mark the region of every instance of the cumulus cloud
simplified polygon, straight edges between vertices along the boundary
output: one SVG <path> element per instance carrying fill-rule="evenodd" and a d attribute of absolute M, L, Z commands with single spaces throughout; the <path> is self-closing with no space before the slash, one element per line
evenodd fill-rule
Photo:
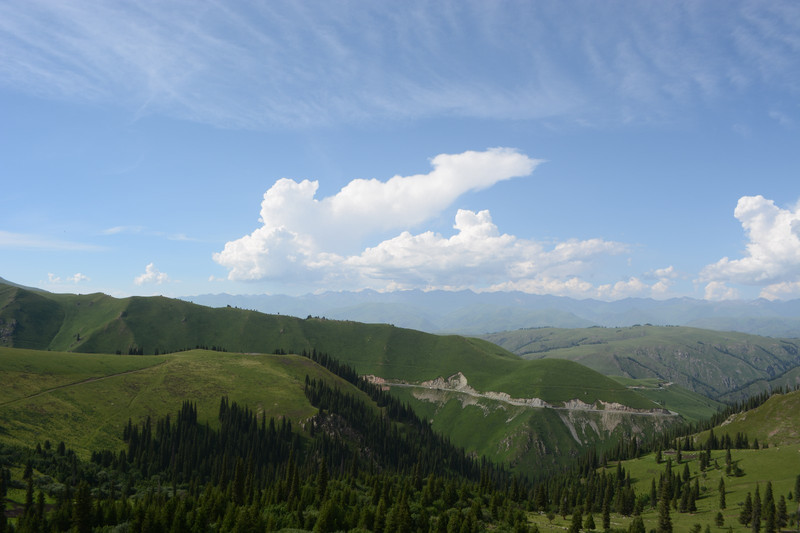
<path fill-rule="evenodd" d="M 748 239 L 744 257 L 737 259 L 724 257 L 715 263 L 707 266 L 700 272 L 700 281 L 709 283 L 705 293 L 717 294 L 722 283 L 730 283 L 764 287 L 762 296 L 774 298 L 781 294 L 793 294 L 793 286 L 800 282 L 800 205 L 789 209 L 779 208 L 773 201 L 759 195 L 741 197 L 733 214 L 740 221 Z"/>
<path fill-rule="evenodd" d="M 256 280 L 296 274 L 298 269 L 328 264 L 335 256 L 355 254 L 363 250 L 365 238 L 383 232 L 414 227 L 436 216 L 466 192 L 484 189 L 504 180 L 529 175 L 541 162 L 507 148 L 497 148 L 481 152 L 470 151 L 459 154 L 442 154 L 432 159 L 433 170 L 427 174 L 404 177 L 396 176 L 386 181 L 357 179 L 350 182 L 336 194 L 320 200 L 315 197 L 319 185 L 318 181 L 280 179 L 264 194 L 260 215 L 262 226 L 249 235 L 227 243 L 221 252 L 214 254 L 214 260 L 229 269 L 229 280 Z"/>
<path fill-rule="evenodd" d="M 152 283 L 159 284 L 169 281 L 169 278 L 167 274 L 159 271 L 151 261 L 146 267 L 145 272 L 134 279 L 134 284 L 139 285 Z"/>
<path fill-rule="evenodd" d="M 737 289 L 728 286 L 725 282 L 719 281 L 712 281 L 706 285 L 704 295 L 705 299 L 715 301 L 730 300 L 739 299 L 739 293 Z"/>
<path fill-rule="evenodd" d="M 769 300 L 788 299 L 800 298 L 800 281 L 796 281 L 792 282 L 785 282 L 773 284 L 763 288 L 759 296 Z"/>
<path fill-rule="evenodd" d="M 70 282 L 76 284 L 86 281 L 90 281 L 89 277 L 81 273 L 76 273 L 72 276 L 68 276 L 62 280 L 62 278 L 52 273 L 48 273 L 48 282 L 52 284 L 57 284 L 62 283 L 62 281 Z"/>
<path fill-rule="evenodd" d="M 581 278 L 602 258 L 627 252 L 629 247 L 622 243 L 597 239 L 544 243 L 502 233 L 487 210 L 477 211 L 458 209 L 454 217 L 453 234 L 412 229 L 439 215 L 465 192 L 483 189 L 503 180 L 529 175 L 540 162 L 510 149 L 498 148 L 480 152 L 439 155 L 432 159 L 432 172 L 406 177 L 396 176 L 386 181 L 354 180 L 330 197 L 317 199 L 318 182 L 279 179 L 264 195 L 261 207 L 261 226 L 250 234 L 227 243 L 221 252 L 214 254 L 214 260 L 228 269 L 229 280 L 279 280 L 291 283 L 320 285 L 329 288 L 372 288 L 378 290 L 393 290 L 413 288 L 433 289 L 518 290 L 556 294 L 608 296 L 649 289 L 647 285 L 633 280 L 599 289 Z"/>

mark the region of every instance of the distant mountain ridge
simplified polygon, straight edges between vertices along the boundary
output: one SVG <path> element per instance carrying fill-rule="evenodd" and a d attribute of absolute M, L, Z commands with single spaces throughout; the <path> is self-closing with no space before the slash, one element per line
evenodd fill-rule
<path fill-rule="evenodd" d="M 433 333 L 452 333 L 474 335 L 534 327 L 580 328 L 593 326 L 622 327 L 645 324 L 688 326 L 721 331 L 736 331 L 757 335 L 788 338 L 800 338 L 800 300 L 772 301 L 761 299 L 749 301 L 738 300 L 715 302 L 690 298 L 675 298 L 667 300 L 657 300 L 646 298 L 631 298 L 609 302 L 589 299 L 581 300 L 566 297 L 510 292 L 476 293 L 472 291 L 428 291 L 414 290 L 383 293 L 366 290 L 357 292 L 329 292 L 298 296 L 209 294 L 183 297 L 182 299 L 213 307 L 232 306 L 302 317 L 309 315 L 345 320 L 387 323 Z"/>
<path fill-rule="evenodd" d="M 800 385 L 800 340 L 756 336 L 737 332 L 719 332 L 679 326 L 670 327 L 645 325 L 626 328 L 604 328 L 596 327 L 579 329 L 533 328 L 490 334 L 482 337 L 528 359 L 555 358 L 575 361 L 606 375 L 627 377 L 636 379 L 653 378 L 676 383 L 685 388 L 718 400 L 738 399 L 775 387 Z"/>

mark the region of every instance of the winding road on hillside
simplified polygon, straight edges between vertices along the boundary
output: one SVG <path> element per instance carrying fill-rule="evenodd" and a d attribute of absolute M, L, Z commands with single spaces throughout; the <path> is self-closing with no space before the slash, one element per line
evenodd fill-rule
<path fill-rule="evenodd" d="M 435 387 L 418 384 L 382 380 L 381 386 L 421 389 L 427 391 L 436 391 L 444 393 L 454 393 L 526 408 L 606 413 L 616 413 L 641 416 L 666 417 L 676 417 L 680 414 L 660 408 L 649 410 L 643 410 L 631 408 L 620 409 L 616 408 L 606 408 L 600 409 L 582 402 L 572 405 L 554 406 L 539 399 L 526 399 L 504 398 L 505 394 L 493 392 L 481 393 L 473 389 L 442 387 Z"/>

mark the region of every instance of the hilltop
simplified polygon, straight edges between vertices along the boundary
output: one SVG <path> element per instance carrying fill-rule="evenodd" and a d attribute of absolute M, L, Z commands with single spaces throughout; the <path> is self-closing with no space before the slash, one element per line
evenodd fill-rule
<path fill-rule="evenodd" d="M 0 390 L 0 440 L 29 446 L 47 439 L 54 443 L 61 441 L 80 452 L 106 448 L 119 449 L 123 427 L 130 418 L 137 424 L 149 417 L 156 419 L 175 412 L 184 400 L 190 399 L 197 406 L 201 422 L 214 420 L 222 396 L 251 408 L 260 415 L 303 421 L 316 412 L 302 393 L 306 376 L 325 381 L 363 399 L 367 398 L 354 387 L 307 358 L 292 355 L 238 354 L 196 350 L 161 356 L 139 356 L 53 352 L 0 348 L 0 380 L 4 385 Z"/>

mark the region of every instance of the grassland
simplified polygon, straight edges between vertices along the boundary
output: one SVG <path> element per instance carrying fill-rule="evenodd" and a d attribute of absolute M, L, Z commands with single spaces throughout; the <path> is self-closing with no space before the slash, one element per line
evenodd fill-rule
<path fill-rule="evenodd" d="M 740 524 L 737 519 L 748 491 L 753 495 L 758 485 L 763 499 L 767 481 L 772 482 L 775 501 L 793 491 L 796 477 L 800 472 L 800 445 L 781 447 L 773 447 L 761 450 L 732 450 L 732 457 L 745 474 L 740 477 L 725 475 L 725 451 L 712 452 L 712 465 L 719 464 L 719 468 L 713 467 L 705 472 L 699 471 L 699 463 L 694 454 L 683 454 L 689 466 L 693 484 L 695 477 L 699 482 L 701 498 L 696 501 L 698 509 L 696 513 L 680 513 L 675 510 L 670 511 L 674 532 L 688 532 L 694 524 L 709 525 L 713 531 L 728 531 L 730 526 L 734 532 L 750 532 L 751 528 Z M 664 464 L 656 464 L 655 457 L 651 454 L 635 460 L 625 461 L 621 464 L 630 474 L 637 494 L 648 494 L 653 477 L 658 483 L 658 477 L 664 470 Z M 562 531 L 570 525 L 571 515 L 564 519 L 558 515 L 551 524 L 544 514 L 531 514 L 529 518 L 532 523 L 536 523 L 541 531 Z M 724 518 L 724 528 L 718 528 L 715 524 L 716 514 L 720 512 L 718 486 L 721 478 L 725 481 L 727 509 L 721 510 Z M 657 512 L 647 506 L 642 515 L 647 531 L 657 528 Z M 626 529 L 633 518 L 611 514 L 612 527 Z M 790 511 L 797 508 L 797 501 L 794 494 L 786 503 Z M 680 465 L 673 465 L 673 471 L 681 473 L 684 467 Z M 594 518 L 600 531 L 600 516 L 595 514 Z M 608 468 L 616 468 L 616 463 Z M 664 459 L 671 456 L 665 453 Z"/>
<path fill-rule="evenodd" d="M 297 422 L 315 413 L 303 394 L 305 376 L 327 380 L 366 398 L 361 392 L 306 358 L 289 355 L 261 355 L 194 350 L 165 356 L 125 356 L 45 352 L 0 348 L 0 380 L 4 385 L 0 390 L 0 440 L 30 446 L 46 440 L 56 443 L 62 440 L 84 455 L 90 450 L 120 448 L 122 428 L 129 418 L 139 422 L 149 416 L 154 418 L 174 413 L 185 399 L 196 402 L 200 418 L 214 424 L 220 399 L 224 395 L 269 417 L 288 417 Z"/>
<path fill-rule="evenodd" d="M 577 398 L 588 403 L 600 400 L 641 408 L 655 407 L 652 401 L 585 367 L 566 361 L 526 361 L 488 341 L 452 335 L 440 336 L 386 325 L 271 315 L 235 308 L 208 308 L 180 300 L 158 297 L 117 299 L 102 294 L 80 295 L 46 293 L 0 284 L 0 319 L 5 320 L 7 331 L 1 340 L 8 346 L 87 353 L 126 353 L 133 347 L 150 354 L 200 347 L 220 347 L 232 352 L 270 353 L 277 350 L 293 353 L 317 349 L 351 365 L 360 373 L 410 381 L 423 381 L 462 372 L 476 390 L 505 392 L 515 397 L 538 397 L 550 402 L 562 402 Z"/>

